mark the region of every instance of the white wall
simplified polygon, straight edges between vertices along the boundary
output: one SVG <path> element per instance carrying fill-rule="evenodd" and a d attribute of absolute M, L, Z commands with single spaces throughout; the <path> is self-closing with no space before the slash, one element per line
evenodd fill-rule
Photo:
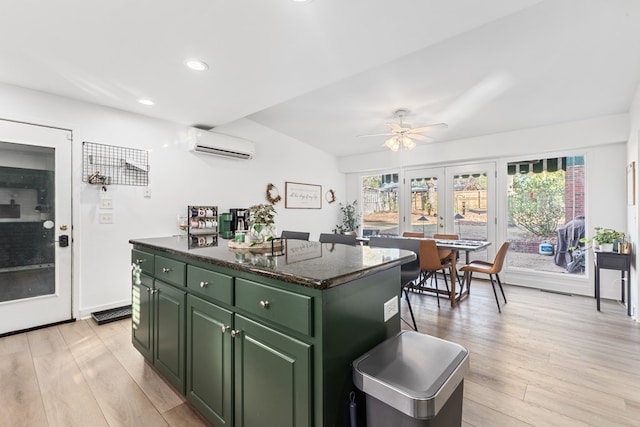
<path fill-rule="evenodd" d="M 242 120 L 220 128 L 221 132 L 256 141 L 256 157 L 247 161 L 225 159 L 188 152 L 185 140 L 187 126 L 145 117 L 7 85 L 0 85 L 0 118 L 65 128 L 73 131 L 74 296 L 74 314 L 82 318 L 93 312 L 130 303 L 130 248 L 129 239 L 177 234 L 177 215 L 186 213 L 188 204 L 216 204 L 220 211 L 266 202 L 266 186 L 272 182 L 280 191 L 283 201 L 276 205 L 278 230 L 286 229 L 311 231 L 311 239 L 316 239 L 319 233 L 332 230 L 337 222 L 339 202 L 344 202 L 345 186 L 343 173 L 338 172 L 335 157 L 248 120 Z M 151 198 L 144 198 L 144 187 L 115 185 L 109 186 L 106 193 L 101 192 L 100 187 L 82 183 L 82 141 L 149 150 Z M 322 185 L 323 194 L 331 188 L 337 191 L 337 203 L 328 204 L 323 200 L 322 210 L 284 209 L 285 181 Z M 112 197 L 114 224 L 98 224 L 99 202 L 101 196 Z"/>
<path fill-rule="evenodd" d="M 411 151 L 401 151 L 394 153 L 387 151 L 361 156 L 339 158 L 340 169 L 347 173 L 348 199 L 359 198 L 358 177 L 364 172 L 395 169 L 401 171 L 418 166 L 457 165 L 484 160 L 496 161 L 498 173 L 497 197 L 505 197 L 506 162 L 534 158 L 584 154 L 587 161 L 587 234 L 596 226 L 601 226 L 634 232 L 627 226 L 626 203 L 626 178 L 625 169 L 627 161 L 626 143 L 629 136 L 629 117 L 626 113 L 581 121 L 433 144 L 423 144 Z M 586 295 L 593 295 L 592 260 L 588 264 L 588 276 L 506 272 L 503 277 L 510 283 L 551 289 L 560 287 L 567 292 Z M 601 279 L 603 298 L 619 298 L 620 288 L 620 277 L 617 271 L 603 271 Z M 506 222 L 506 214 L 498 212 L 497 218 L 498 224 L 496 242 L 506 238 L 500 224 Z M 498 206 L 507 205 L 499 201 Z M 632 281 L 637 287 L 637 279 Z"/>
<path fill-rule="evenodd" d="M 638 318 L 638 308 L 640 305 L 640 276 L 638 273 L 638 267 L 640 259 L 639 252 L 639 248 L 640 238 L 638 224 L 638 207 L 640 202 L 638 199 L 639 180 L 638 176 L 640 172 L 639 168 L 640 164 L 639 142 L 640 136 L 640 85 L 638 85 L 630 110 L 630 123 L 627 148 L 627 162 L 635 162 L 636 168 L 635 182 L 636 190 L 636 205 L 627 207 L 627 221 L 635 256 L 632 265 L 631 297 L 630 297 L 632 315 L 637 322 Z"/>

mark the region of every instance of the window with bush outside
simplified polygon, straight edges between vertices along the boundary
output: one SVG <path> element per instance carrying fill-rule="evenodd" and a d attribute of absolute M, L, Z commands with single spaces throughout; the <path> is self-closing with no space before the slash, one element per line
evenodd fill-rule
<path fill-rule="evenodd" d="M 585 236 L 585 207 L 584 202 L 585 164 L 583 156 L 527 160 L 508 163 L 508 215 L 507 238 L 511 243 L 507 266 L 511 268 L 569 274 L 585 274 L 585 256 L 580 238 Z"/>

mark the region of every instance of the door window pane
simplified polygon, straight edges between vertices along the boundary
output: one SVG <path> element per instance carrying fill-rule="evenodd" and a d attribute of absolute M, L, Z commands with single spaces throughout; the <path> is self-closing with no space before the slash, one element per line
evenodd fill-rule
<path fill-rule="evenodd" d="M 51 219 L 54 218 L 54 173 L 52 169 L 54 162 L 54 149 L 7 143 L 0 143 L 0 154 L 3 160 L 0 166 L 0 250 L 0 302 L 53 294 L 55 290 L 55 233 Z"/>
<path fill-rule="evenodd" d="M 363 236 L 380 235 L 397 235 L 399 231 L 398 187 L 398 173 L 393 174 L 375 175 L 366 176 L 362 177 L 362 229 Z"/>
<path fill-rule="evenodd" d="M 584 203 L 585 163 L 583 156 L 531 160 L 509 163 L 508 168 L 508 218 L 507 237 L 511 244 L 507 265 L 514 268 L 560 273 L 585 274 L 585 257 L 583 246 L 579 241 L 584 235 L 585 207 Z"/>
<path fill-rule="evenodd" d="M 438 178 L 434 176 L 429 176 L 421 178 L 411 178 L 411 205 L 410 226 L 408 231 L 415 232 L 423 232 L 426 237 L 431 237 L 438 232 Z"/>
<path fill-rule="evenodd" d="M 475 173 L 469 174 L 455 175 L 453 184 L 454 222 L 454 231 L 462 240 L 477 240 L 486 241 L 488 237 L 487 214 L 488 209 L 487 200 L 487 173 Z"/>

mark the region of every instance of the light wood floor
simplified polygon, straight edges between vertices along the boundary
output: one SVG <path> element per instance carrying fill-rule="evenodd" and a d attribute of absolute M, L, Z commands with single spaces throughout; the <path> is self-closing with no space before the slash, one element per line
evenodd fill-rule
<path fill-rule="evenodd" d="M 438 309 L 435 297 L 410 294 L 420 331 L 462 344 L 470 351 L 470 370 L 465 377 L 463 426 L 640 426 L 640 326 L 627 317 L 624 308 L 615 301 L 603 301 L 602 312 L 597 313 L 593 298 L 552 294 L 524 288 L 505 286 L 508 302 L 500 315 L 487 282 L 474 280 L 471 296 L 453 310 L 444 299 Z M 97 326 L 91 319 L 0 339 L 0 426 L 200 426 L 207 425 L 180 396 L 161 380 L 130 344 L 129 320 Z M 403 317 L 407 318 L 406 304 L 402 301 Z"/>

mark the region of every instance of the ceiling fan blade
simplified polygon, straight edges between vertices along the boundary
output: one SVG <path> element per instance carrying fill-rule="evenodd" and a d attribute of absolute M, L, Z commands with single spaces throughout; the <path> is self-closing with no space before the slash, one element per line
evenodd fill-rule
<path fill-rule="evenodd" d="M 416 134 L 411 133 L 411 134 L 407 135 L 412 139 L 414 139 L 420 141 L 432 141 L 434 138 L 429 137 L 424 135 Z"/>
<path fill-rule="evenodd" d="M 402 131 L 404 129 L 399 124 L 395 123 L 389 123 L 387 124 L 392 131 L 393 132 L 398 133 Z"/>
<path fill-rule="evenodd" d="M 446 128 L 449 126 L 445 123 L 437 123 L 439 124 L 435 124 L 421 127 L 417 128 L 411 129 L 410 133 L 413 134 L 427 131 L 428 130 L 432 130 L 442 128 Z"/>
<path fill-rule="evenodd" d="M 392 136 L 395 134 L 393 133 L 380 133 L 378 134 L 371 134 L 357 135 L 357 137 L 368 137 L 385 136 Z"/>

